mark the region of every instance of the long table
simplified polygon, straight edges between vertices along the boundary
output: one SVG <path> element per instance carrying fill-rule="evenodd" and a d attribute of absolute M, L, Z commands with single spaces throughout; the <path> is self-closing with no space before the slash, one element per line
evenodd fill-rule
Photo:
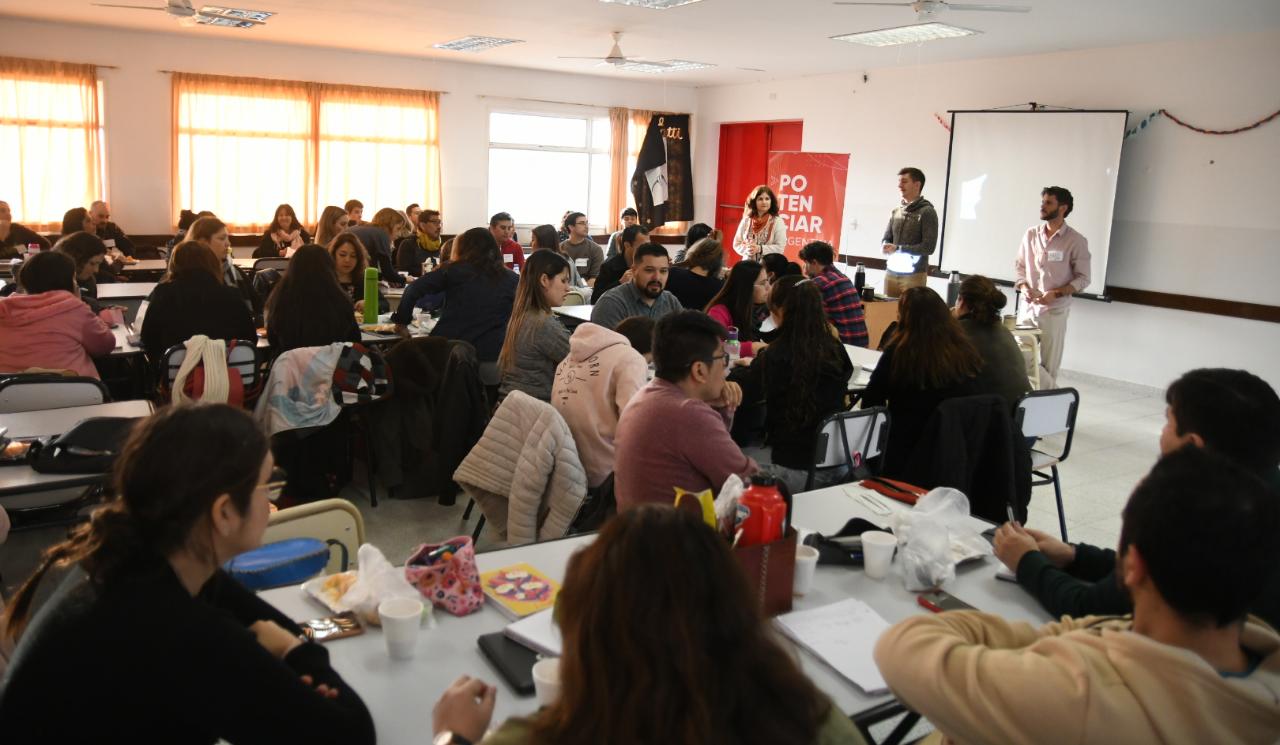
<path fill-rule="evenodd" d="M 153 411 L 152 403 L 143 399 L 84 406 L 5 414 L 0 414 L 0 426 L 8 428 L 7 436 L 11 438 L 42 437 L 66 432 L 79 422 L 90 417 L 146 417 Z M 90 485 L 104 480 L 105 474 L 47 474 L 35 472 L 29 465 L 0 466 L 0 498 L 70 487 Z M 7 506 L 26 506 L 4 500 Z"/>
<path fill-rule="evenodd" d="M 488 604 L 473 615 L 459 618 L 436 611 L 437 626 L 421 632 L 416 658 L 399 662 L 388 658 L 379 628 L 369 628 L 363 635 L 327 644 L 333 666 L 360 694 L 369 707 L 382 743 L 421 743 L 429 729 L 431 704 L 457 676 L 465 674 L 494 683 L 499 689 L 493 725 L 511 716 L 531 714 L 537 707 L 534 698 L 518 696 L 486 661 L 475 642 L 480 635 L 502 630 L 510 621 Z M 891 623 L 924 612 L 895 576 L 882 581 L 868 579 L 859 568 L 824 566 L 818 567 L 811 592 L 795 600 L 796 609 L 814 608 L 849 597 L 861 598 Z M 959 568 L 957 576 L 944 589 L 973 605 L 1020 621 L 1043 622 L 1050 619 L 1019 587 L 993 579 L 999 562 L 989 557 Z M 876 515 L 838 486 L 796 495 L 793 522 L 797 528 L 835 533 L 851 517 L 861 517 L 887 527 L 890 518 Z M 484 572 L 524 561 L 558 581 L 563 580 L 568 560 L 576 550 L 595 540 L 589 535 L 478 554 L 477 567 Z M 869 696 L 806 651 L 797 651 L 804 671 L 847 715 L 856 716 L 892 700 L 889 695 Z M 262 597 L 298 622 L 330 614 L 293 585 L 264 592 Z M 973 517 L 972 527 L 981 530 L 991 526 Z M 893 501 L 890 506 L 895 513 L 909 508 Z M 398 564 L 408 557 L 391 556 L 390 561 Z"/>

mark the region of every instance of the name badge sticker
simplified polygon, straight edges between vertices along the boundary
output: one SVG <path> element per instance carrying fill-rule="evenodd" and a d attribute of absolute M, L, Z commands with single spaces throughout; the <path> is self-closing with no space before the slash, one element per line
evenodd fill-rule
<path fill-rule="evenodd" d="M 588 258 L 576 258 L 575 261 L 575 266 L 579 268 L 584 268 L 588 266 Z"/>
<path fill-rule="evenodd" d="M 1064 252 L 1060 250 L 1049 250 L 1047 253 L 1047 260 L 1050 262 L 1060 262 L 1064 260 Z"/>

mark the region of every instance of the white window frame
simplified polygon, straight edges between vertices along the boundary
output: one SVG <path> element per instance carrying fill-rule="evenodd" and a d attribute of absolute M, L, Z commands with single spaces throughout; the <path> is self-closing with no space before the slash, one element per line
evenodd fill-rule
<path fill-rule="evenodd" d="M 583 153 L 589 156 L 600 155 L 611 157 L 609 144 L 602 147 L 593 142 L 594 136 L 593 120 L 602 118 L 608 121 L 609 113 L 607 109 L 567 105 L 563 108 L 552 105 L 544 106 L 520 104 L 491 106 L 486 113 L 486 125 L 488 129 L 485 171 L 486 175 L 485 196 L 487 206 L 489 191 L 488 175 L 489 169 L 489 153 L 494 148 L 544 152 Z M 491 118 L 493 114 L 508 114 L 526 116 L 539 116 L 563 119 L 580 119 L 586 123 L 586 147 L 557 146 L 499 142 L 492 139 L 492 127 Z M 608 232 L 607 225 L 589 224 L 589 230 L 592 235 Z M 517 223 L 515 228 L 528 232 L 541 223 Z M 589 201 L 592 191 L 592 170 L 588 164 L 588 175 L 587 192 Z M 591 204 L 581 206 L 589 216 Z M 555 225 L 557 231 L 563 228 L 559 225 Z M 603 205 L 604 210 L 608 211 L 608 205 Z"/>

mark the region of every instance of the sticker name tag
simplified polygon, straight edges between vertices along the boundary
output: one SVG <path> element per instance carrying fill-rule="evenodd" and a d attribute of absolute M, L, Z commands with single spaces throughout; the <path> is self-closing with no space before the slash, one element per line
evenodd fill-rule
<path fill-rule="evenodd" d="M 513 263 L 513 254 L 504 254 L 503 259 L 504 263 Z"/>
<path fill-rule="evenodd" d="M 588 258 L 576 258 L 575 261 L 575 266 L 580 268 L 584 268 L 588 266 Z"/>
<path fill-rule="evenodd" d="M 1060 250 L 1051 250 L 1047 252 L 1047 260 L 1050 262 L 1060 262 L 1064 260 L 1064 252 Z"/>

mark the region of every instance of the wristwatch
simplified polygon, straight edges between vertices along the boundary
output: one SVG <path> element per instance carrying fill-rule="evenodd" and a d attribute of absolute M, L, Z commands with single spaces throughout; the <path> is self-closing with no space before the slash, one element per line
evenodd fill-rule
<path fill-rule="evenodd" d="M 450 731 L 446 730 L 437 734 L 433 740 L 433 745 L 474 745 L 471 741 L 460 735 Z"/>

